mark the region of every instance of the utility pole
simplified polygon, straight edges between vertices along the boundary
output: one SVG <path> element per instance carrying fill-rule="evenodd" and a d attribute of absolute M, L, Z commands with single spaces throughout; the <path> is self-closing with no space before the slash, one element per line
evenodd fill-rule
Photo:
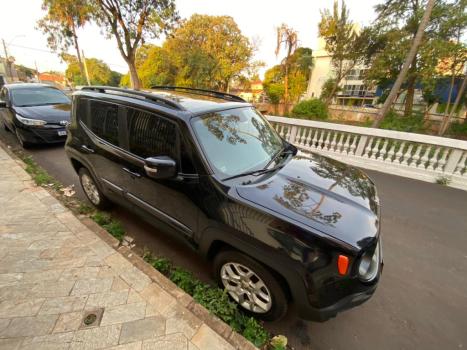
<path fill-rule="evenodd" d="M 13 79 L 10 65 L 8 53 L 5 41 L 6 40 L 2 39 L 3 46 L 5 57 L 5 61 L 7 77 L 9 76 L 12 81 Z"/>
<path fill-rule="evenodd" d="M 41 83 L 41 81 L 37 65 L 37 63 L 38 62 L 34 61 L 36 73 L 36 76 L 39 83 Z"/>
<path fill-rule="evenodd" d="M 82 49 L 81 54 L 82 52 L 82 57 L 84 66 L 85 74 L 88 86 L 89 85 L 91 85 L 88 71 L 87 66 L 86 59 L 84 55 L 84 51 Z"/>

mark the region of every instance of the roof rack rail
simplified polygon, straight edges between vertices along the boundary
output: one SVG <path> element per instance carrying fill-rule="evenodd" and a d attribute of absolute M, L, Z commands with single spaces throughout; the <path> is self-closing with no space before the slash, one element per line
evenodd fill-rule
<path fill-rule="evenodd" d="M 161 96 L 155 95 L 149 92 L 140 91 L 124 88 L 120 88 L 108 86 L 85 86 L 80 89 L 83 90 L 88 90 L 103 93 L 107 91 L 113 92 L 117 92 L 121 94 L 131 95 L 141 97 L 151 101 L 155 102 L 180 110 L 185 110 L 185 108 L 180 104 L 171 99 Z"/>
<path fill-rule="evenodd" d="M 211 90 L 192 88 L 188 87 L 168 86 L 152 86 L 151 89 L 173 90 L 174 91 L 178 90 L 190 92 L 195 94 L 206 95 L 234 101 L 241 102 L 247 102 L 242 98 L 238 96 L 232 94 Z"/>

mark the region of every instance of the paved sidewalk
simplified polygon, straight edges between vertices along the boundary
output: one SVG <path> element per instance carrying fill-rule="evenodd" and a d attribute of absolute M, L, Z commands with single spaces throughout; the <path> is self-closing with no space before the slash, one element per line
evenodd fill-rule
<path fill-rule="evenodd" d="M 161 283 L 157 283 L 90 230 L 43 188 L 35 186 L 29 176 L 16 161 L 0 148 L 0 349 L 146 349 L 201 349 L 233 349 L 234 347 L 197 316 L 189 310 L 189 297 L 179 289 L 180 298 L 174 297 L 174 293 L 168 293 Z M 97 317 L 95 324 L 87 325 L 82 320 L 89 312 Z"/>

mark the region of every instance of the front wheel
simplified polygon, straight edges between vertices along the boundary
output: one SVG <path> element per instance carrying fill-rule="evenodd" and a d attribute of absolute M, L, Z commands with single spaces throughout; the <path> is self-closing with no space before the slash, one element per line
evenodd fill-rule
<path fill-rule="evenodd" d="M 273 321 L 282 318 L 286 313 L 288 305 L 286 297 L 283 290 L 272 273 L 259 263 L 248 256 L 236 251 L 228 251 L 219 252 L 214 261 L 214 271 L 220 285 L 225 289 L 232 299 L 249 314 L 267 321 Z"/>
<path fill-rule="evenodd" d="M 87 169 L 83 167 L 84 168 L 80 168 L 79 173 L 78 173 L 81 185 L 85 194 L 88 199 L 96 208 L 101 209 L 106 209 L 110 207 L 110 202 L 100 190 L 95 181 L 93 177 Z"/>

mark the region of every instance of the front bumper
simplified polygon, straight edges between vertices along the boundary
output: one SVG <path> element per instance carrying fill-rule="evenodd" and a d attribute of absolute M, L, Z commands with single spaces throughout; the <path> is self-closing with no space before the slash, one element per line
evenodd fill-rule
<path fill-rule="evenodd" d="M 24 142 L 34 144 L 45 144 L 64 143 L 66 140 L 66 127 L 20 127 L 22 128 L 17 127 L 16 129 L 18 135 Z M 59 135 L 59 132 L 64 133 L 65 131 L 65 135 Z"/>
<path fill-rule="evenodd" d="M 369 299 L 374 293 L 378 284 L 373 285 L 364 291 L 349 295 L 341 299 L 335 303 L 329 306 L 322 308 L 314 308 L 308 304 L 309 305 L 300 305 L 298 309 L 298 313 L 301 318 L 313 321 L 322 322 L 326 321 L 334 317 L 339 313 L 357 306 L 360 305 Z"/>

